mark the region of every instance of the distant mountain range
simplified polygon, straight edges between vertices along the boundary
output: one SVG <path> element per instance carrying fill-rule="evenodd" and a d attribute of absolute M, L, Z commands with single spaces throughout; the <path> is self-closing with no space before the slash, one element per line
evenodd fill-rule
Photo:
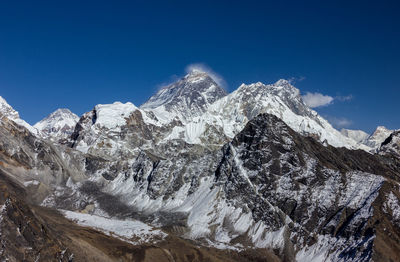
<path fill-rule="evenodd" d="M 267 85 L 262 83 L 244 84 L 229 94 L 204 72 L 193 71 L 180 80 L 162 88 L 140 107 L 127 103 L 99 104 L 80 118 L 67 109 L 59 109 L 33 126 L 20 119 L 18 113 L 0 96 L 0 186 L 3 190 L 0 199 L 0 257 L 11 260 L 48 261 L 55 258 L 59 261 L 289 261 L 400 261 L 400 131 L 380 127 L 371 135 L 359 130 L 338 130 L 304 103 L 299 90 L 286 80 Z"/>

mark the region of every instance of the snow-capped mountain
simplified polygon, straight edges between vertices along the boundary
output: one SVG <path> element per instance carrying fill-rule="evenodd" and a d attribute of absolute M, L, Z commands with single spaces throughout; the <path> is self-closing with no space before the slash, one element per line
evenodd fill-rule
<path fill-rule="evenodd" d="M 365 143 L 370 135 L 367 133 L 361 130 L 355 130 L 345 129 L 341 129 L 340 132 L 345 136 L 352 139 L 357 142 L 362 144 L 366 144 Z"/>
<path fill-rule="evenodd" d="M 359 143 L 364 145 L 370 148 L 370 152 L 374 153 L 378 151 L 381 145 L 390 135 L 393 131 L 388 129 L 383 126 L 378 126 L 374 132 L 370 135 L 365 132 L 361 130 L 356 130 L 342 129 L 341 132 L 344 136 L 348 137 Z"/>
<path fill-rule="evenodd" d="M 242 130 L 248 121 L 262 113 L 268 113 L 276 115 L 288 124 L 291 128 L 304 135 L 312 136 L 324 143 L 339 147 L 360 148 L 369 152 L 370 148 L 343 135 L 333 127 L 315 111 L 308 108 L 302 100 L 299 90 L 285 80 L 280 80 L 270 86 L 259 83 L 248 85 L 242 85 L 235 91 L 228 95 L 205 73 L 196 71 L 190 73 L 177 82 L 162 89 L 147 102 L 139 108 L 130 103 L 123 104 L 119 102 L 109 105 L 98 105 L 91 111 L 83 115 L 72 137 L 72 143 L 73 147 L 84 152 L 89 152 L 103 156 L 114 157 L 121 155 L 129 155 L 138 150 L 157 148 L 164 148 L 167 154 L 171 153 L 172 144 L 177 143 L 200 146 L 210 148 L 220 148 Z"/>
<path fill-rule="evenodd" d="M 386 138 L 388 138 L 393 131 L 394 130 L 390 130 L 383 126 L 378 126 L 374 132 L 367 140 L 365 143 L 368 146 L 376 150 L 377 148 L 378 150 L 382 143 L 383 142 L 384 142 Z"/>
<path fill-rule="evenodd" d="M 14 121 L 16 113 L 6 103 L 2 108 L 0 127 L 0 187 L 4 177 L 9 177 L 19 185 L 20 201 L 25 201 L 21 196 L 29 196 L 29 203 L 39 204 L 47 208 L 62 210 L 62 214 L 84 226 L 88 226 L 100 231 L 87 242 L 88 250 L 98 250 L 99 244 L 94 241 L 102 232 L 118 238 L 117 247 L 122 242 L 138 250 L 143 245 L 159 246 L 172 252 L 171 243 L 187 244 L 187 239 L 199 249 L 207 247 L 207 253 L 230 249 L 228 261 L 264 260 L 269 256 L 286 261 L 396 261 L 400 250 L 400 196 L 399 191 L 400 175 L 399 134 L 395 132 L 384 141 L 378 155 L 370 153 L 371 149 L 363 144 L 367 135 L 361 131 L 338 131 L 302 101 L 300 91 L 284 79 L 269 85 L 259 83 L 243 85 L 228 95 L 204 72 L 192 72 L 177 82 L 162 89 L 141 107 L 128 103 L 99 104 L 78 119 L 72 113 L 62 110 L 57 111 L 37 125 L 46 135 L 36 136 Z M 22 225 L 28 229 L 31 220 L 40 225 L 44 218 L 36 219 L 26 210 L 29 221 L 14 218 L 5 211 L 18 209 L 7 203 L 0 193 L 0 229 L 12 220 L 15 225 L 4 236 L 0 234 L 1 242 L 8 236 L 14 237 Z M 68 250 L 68 256 L 85 254 L 81 247 L 71 246 L 72 241 L 61 239 L 52 255 L 63 258 L 64 250 Z M 42 250 L 28 238 L 23 244 L 27 250 Z M 17 186 L 7 185 L 1 189 L 11 191 Z M 40 242 L 52 238 L 38 234 Z M 68 131 L 68 143 L 53 138 L 64 138 Z M 53 218 L 41 227 L 46 228 L 54 222 Z M 385 136 L 383 128 L 374 138 Z M 68 227 L 61 227 L 66 235 L 70 232 Z M 80 238 L 85 234 L 72 234 L 73 238 Z M 259 255 L 257 249 L 265 251 Z M 35 214 L 42 214 L 39 208 Z"/>
<path fill-rule="evenodd" d="M 29 130 L 32 133 L 36 135 L 40 135 L 40 132 L 35 128 L 30 125 L 26 122 L 20 118 L 19 113 L 10 106 L 4 98 L 0 96 L 0 116 L 6 117 L 19 125 L 23 126 Z"/>
<path fill-rule="evenodd" d="M 275 115 L 281 119 L 296 131 L 304 135 L 309 135 L 316 138 L 320 141 L 338 147 L 357 148 L 369 150 L 369 147 L 348 138 L 335 129 L 315 111 L 306 106 L 301 97 L 299 90 L 293 86 L 286 80 L 279 80 L 275 84 L 269 85 L 258 83 L 247 85 L 243 84 L 235 91 L 211 104 L 208 109 L 202 116 L 194 118 L 191 122 L 182 127 L 176 127 L 171 137 L 184 137 L 188 143 L 199 143 L 206 140 L 209 135 L 209 129 L 216 130 L 230 139 L 243 129 L 247 122 L 262 113 L 267 113 Z"/>
<path fill-rule="evenodd" d="M 45 118 L 35 124 L 34 127 L 38 129 L 45 136 L 57 140 L 66 139 L 70 137 L 74 130 L 75 126 L 79 120 L 79 117 L 68 109 L 62 108 L 63 109 L 58 109 Z"/>
<path fill-rule="evenodd" d="M 19 116 L 18 112 L 13 109 L 7 102 L 5 99 L 0 96 L 0 112 L 5 116 L 11 119 L 18 119 L 19 117 Z"/>
<path fill-rule="evenodd" d="M 160 127 L 151 123 L 159 123 L 154 116 L 141 110 L 129 102 L 126 103 L 116 102 L 112 104 L 101 104 L 97 105 L 90 111 L 81 116 L 71 136 L 71 146 L 76 149 L 82 152 L 100 156 L 107 158 L 119 158 L 122 156 L 132 156 L 132 153 L 137 151 L 144 147 L 149 147 L 154 144 L 153 139 L 158 134 Z"/>
<path fill-rule="evenodd" d="M 321 259 L 329 261 L 368 261 L 374 257 L 391 258 L 390 252 L 400 252 L 400 244 L 391 241 L 386 232 L 388 226 L 393 235 L 400 236 L 400 229 L 396 221 L 396 208 L 399 204 L 398 189 L 399 175 L 395 168 L 400 162 L 394 158 L 381 158 L 362 151 L 354 151 L 322 145 L 312 138 L 301 136 L 273 114 L 260 114 L 252 119 L 231 141 L 218 150 L 201 150 L 197 147 L 183 147 L 174 155 L 161 158 L 156 148 L 132 152 L 132 156 L 109 159 L 82 153 L 62 146 L 52 145 L 2 121 L 0 128 L 0 141 L 2 164 L 0 168 L 14 173 L 14 178 L 21 182 L 29 193 L 30 198 L 47 207 L 74 211 L 89 212 L 91 216 L 78 213 L 64 212 L 68 216 L 89 226 L 117 235 L 122 233 L 117 225 L 124 225 L 129 232 L 129 225 L 138 225 L 161 236 L 161 243 L 165 234 L 190 239 L 199 245 L 205 245 L 221 249 L 244 250 L 258 248 L 273 250 L 277 256 L 287 261 L 317 261 Z M 100 112 L 101 126 L 124 129 L 124 122 L 114 122 L 109 118 L 102 118 L 102 111 L 125 107 L 134 109 L 133 105 L 118 103 L 114 106 L 96 106 L 96 115 Z M 154 241 L 151 234 L 149 238 L 139 235 L 133 238 L 142 241 Z M 384 243 L 390 242 L 389 253 Z M 139 220 L 146 224 L 125 221 Z"/>
<path fill-rule="evenodd" d="M 194 70 L 178 81 L 165 87 L 160 90 L 139 108 L 146 110 L 151 110 L 161 122 L 170 121 L 176 117 L 183 122 L 187 122 L 194 118 L 202 115 L 208 108 L 211 104 L 223 97 L 227 94 L 225 90 L 218 85 L 208 74 L 200 71 Z"/>

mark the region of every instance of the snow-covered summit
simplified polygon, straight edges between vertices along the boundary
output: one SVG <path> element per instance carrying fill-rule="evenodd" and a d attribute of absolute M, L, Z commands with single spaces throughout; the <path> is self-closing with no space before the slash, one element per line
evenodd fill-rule
<path fill-rule="evenodd" d="M 2 115 L 6 117 L 11 120 L 17 124 L 26 128 L 33 134 L 35 135 L 39 135 L 39 131 L 26 122 L 24 120 L 20 119 L 19 113 L 10 106 L 4 98 L 0 96 L 0 116 Z"/>
<path fill-rule="evenodd" d="M 193 70 L 183 78 L 176 82 L 164 87 L 160 90 L 145 103 L 140 107 L 142 109 L 153 112 L 159 120 L 167 122 L 175 118 L 177 118 L 183 122 L 189 121 L 195 117 L 203 114 L 212 103 L 227 95 L 226 91 L 215 82 L 207 73 L 197 70 Z"/>
<path fill-rule="evenodd" d="M 79 119 L 79 117 L 68 109 L 64 108 L 60 108 L 55 111 L 34 125 L 34 127 L 41 131 L 44 137 L 52 138 L 57 140 L 61 139 L 65 139 L 73 133 L 75 126 Z"/>
<path fill-rule="evenodd" d="M 289 80 L 283 79 L 279 79 L 279 80 L 275 82 L 272 86 L 276 87 L 279 90 L 285 90 L 285 92 L 293 94 L 291 95 L 293 96 L 299 96 L 300 94 L 300 93 L 299 89 L 298 89 L 291 84 Z"/>
<path fill-rule="evenodd" d="M 12 108 L 3 97 L 0 96 L 0 113 L 7 117 L 11 119 L 19 119 L 19 115 L 17 111 Z"/>
<path fill-rule="evenodd" d="M 374 149 L 378 149 L 385 140 L 385 139 L 389 137 L 393 131 L 394 130 L 390 130 L 383 126 L 378 126 L 374 132 L 367 140 L 365 144 L 368 146 L 369 146 Z"/>

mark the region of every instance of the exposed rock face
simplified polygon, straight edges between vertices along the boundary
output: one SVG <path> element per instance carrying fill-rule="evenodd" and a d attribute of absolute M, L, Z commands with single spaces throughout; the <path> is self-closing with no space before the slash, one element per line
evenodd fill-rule
<path fill-rule="evenodd" d="M 251 214 L 256 221 L 263 221 L 269 232 L 282 232 L 283 228 L 291 232 L 282 247 L 287 253 L 290 246 L 310 245 L 296 254 L 297 259 L 311 261 L 318 250 L 322 251 L 325 241 L 331 242 L 331 254 L 326 256 L 333 260 L 368 260 L 375 252 L 372 247 L 374 237 L 368 232 L 376 230 L 370 227 L 369 222 L 377 220 L 374 216 L 381 217 L 382 208 L 374 209 L 374 205 L 378 206 L 377 197 L 387 198 L 385 194 L 391 194 L 387 189 L 385 177 L 389 174 L 399 180 L 398 170 L 381 164 L 380 160 L 366 153 L 328 147 L 324 147 L 309 138 L 303 138 L 274 117 L 266 115 L 261 115 L 249 123 L 246 127 L 232 142 L 230 146 L 225 148 L 227 156 L 217 172 L 219 179 L 225 180 L 225 190 L 229 192 L 228 197 L 236 201 L 244 197 L 244 203 L 254 203 Z M 370 243 L 371 248 L 360 253 L 365 243 Z M 392 190 L 397 190 L 396 183 L 389 183 Z M 391 252 L 398 252 L 398 246 Z M 391 219 L 388 214 L 385 219 Z"/>
<path fill-rule="evenodd" d="M 72 134 L 77 123 L 79 119 L 79 117 L 73 113 L 68 109 L 58 109 L 45 118 L 34 125 L 34 127 L 38 129 L 45 138 L 49 138 L 57 141 L 64 140 L 68 139 Z"/>
<path fill-rule="evenodd" d="M 57 238 L 42 220 L 33 213 L 29 205 L 23 200 L 26 196 L 24 190 L 7 178 L 6 174 L 0 170 L 0 258 L 4 261 L 70 261 L 73 257 L 67 248 Z"/>
<path fill-rule="evenodd" d="M 392 155 L 400 159 L 400 130 L 393 132 L 381 145 L 380 150 L 379 148 L 379 153 L 382 154 L 388 155 Z"/>

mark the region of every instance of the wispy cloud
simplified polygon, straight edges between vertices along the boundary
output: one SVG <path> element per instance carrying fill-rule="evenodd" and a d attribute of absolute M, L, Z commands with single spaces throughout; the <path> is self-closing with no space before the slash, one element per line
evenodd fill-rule
<path fill-rule="evenodd" d="M 333 102 L 334 98 L 328 95 L 324 95 L 320 93 L 313 93 L 307 92 L 306 94 L 302 96 L 303 100 L 306 104 L 307 105 L 312 108 L 320 107 L 329 105 L 330 104 Z"/>
<path fill-rule="evenodd" d="M 334 127 L 338 129 L 345 128 L 351 126 L 353 122 L 350 120 L 346 118 L 342 117 L 325 116 L 325 117 Z"/>
<path fill-rule="evenodd" d="M 299 77 L 291 77 L 288 79 L 289 83 L 293 85 L 299 82 L 301 82 L 307 79 L 306 78 L 305 76 L 301 76 Z"/>
<path fill-rule="evenodd" d="M 185 70 L 186 72 L 187 73 L 192 73 L 190 72 L 197 71 L 207 73 L 218 85 L 226 89 L 227 88 L 227 84 L 224 78 L 208 66 L 202 63 L 195 63 L 188 65 Z"/>
<path fill-rule="evenodd" d="M 353 96 L 352 95 L 348 95 L 346 96 L 336 96 L 335 99 L 336 100 L 343 102 L 352 100 L 353 98 Z"/>

